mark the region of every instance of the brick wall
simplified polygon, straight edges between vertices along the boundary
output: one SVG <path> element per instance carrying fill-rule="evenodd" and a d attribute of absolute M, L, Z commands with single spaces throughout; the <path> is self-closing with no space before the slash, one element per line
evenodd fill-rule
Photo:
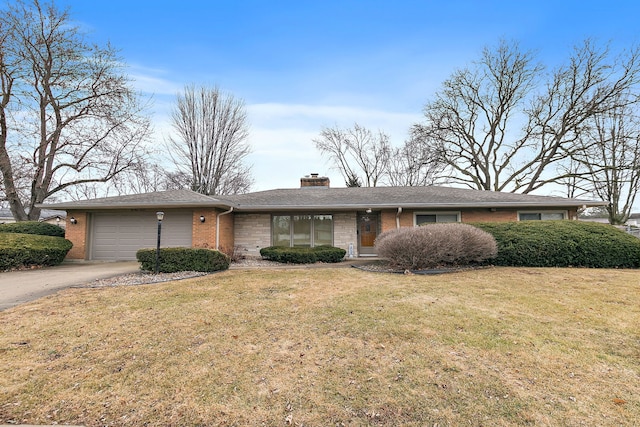
<path fill-rule="evenodd" d="M 518 220 L 518 209 L 497 209 L 493 211 L 487 208 L 481 208 L 479 209 L 470 209 L 458 211 L 456 210 L 448 210 L 445 212 L 460 212 L 460 219 L 462 223 L 479 222 L 505 222 Z M 381 232 L 396 228 L 396 216 L 397 210 L 383 210 L 381 213 Z M 414 212 L 438 212 L 434 210 L 403 210 L 400 216 L 400 227 L 410 227 L 414 225 Z M 573 220 L 577 219 L 577 213 L 576 209 L 567 209 L 568 214 L 567 219 Z M 543 211 L 549 209 L 539 209 Z M 561 211 L 564 209 L 558 209 Z"/>
<path fill-rule="evenodd" d="M 218 211 L 219 225 L 219 250 L 231 254 L 234 248 L 235 242 L 235 238 L 234 234 L 235 230 L 234 223 L 234 213 L 225 214 L 220 216 L 223 211 Z"/>
<path fill-rule="evenodd" d="M 73 246 L 66 256 L 66 259 L 75 260 L 82 260 L 86 259 L 87 253 L 87 244 L 88 224 L 86 212 L 72 211 L 68 211 L 66 222 L 65 237 L 73 243 Z M 72 216 L 77 220 L 77 224 L 71 224 L 70 220 Z"/>
<path fill-rule="evenodd" d="M 208 248 L 215 249 L 216 245 L 216 209 L 199 209 L 192 212 L 192 247 L 197 248 Z M 203 224 L 200 220 L 201 215 L 205 218 L 205 222 Z"/>
<path fill-rule="evenodd" d="M 470 222 L 500 222 L 517 221 L 518 217 L 517 210 L 500 210 L 492 211 L 489 209 L 478 209 L 476 210 L 466 210 L 461 212 L 461 222 L 469 223 Z"/>
<path fill-rule="evenodd" d="M 271 246 L 271 215 L 268 213 L 236 213 L 234 216 L 234 233 L 235 245 L 241 248 L 240 253 L 250 257 L 260 257 L 259 250 L 264 247 Z"/>
<path fill-rule="evenodd" d="M 392 210 L 383 210 L 380 215 L 381 219 L 381 233 L 392 229 L 397 229 L 397 223 L 396 219 L 397 213 L 397 209 Z M 400 222 L 400 227 L 411 227 L 414 225 L 413 214 L 413 210 L 403 210 L 401 213 L 399 218 Z"/>

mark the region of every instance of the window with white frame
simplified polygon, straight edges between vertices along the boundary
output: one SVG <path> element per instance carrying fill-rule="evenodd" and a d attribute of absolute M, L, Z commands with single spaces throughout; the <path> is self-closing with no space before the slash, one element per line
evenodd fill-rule
<path fill-rule="evenodd" d="M 522 211 L 518 213 L 518 217 L 519 221 L 538 220 L 563 220 L 567 218 L 567 214 L 566 211 Z"/>
<path fill-rule="evenodd" d="M 419 226 L 424 224 L 435 223 L 445 223 L 460 222 L 460 212 L 418 212 L 414 214 L 414 225 Z"/>

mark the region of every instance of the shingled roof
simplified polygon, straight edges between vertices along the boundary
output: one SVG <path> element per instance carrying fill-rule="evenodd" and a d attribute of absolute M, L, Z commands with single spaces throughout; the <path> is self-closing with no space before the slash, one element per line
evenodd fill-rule
<path fill-rule="evenodd" d="M 47 208 L 70 210 L 75 209 L 117 209 L 203 207 L 233 208 L 237 211 L 306 210 L 349 210 L 395 208 L 431 209 L 490 208 L 529 208 L 552 207 L 562 208 L 605 205 L 605 202 L 555 197 L 496 192 L 436 186 L 422 187 L 375 187 L 339 188 L 317 187 L 269 190 L 238 195 L 210 197 L 188 190 L 177 190 L 101 198 L 83 201 L 55 203 L 41 205 Z"/>
<path fill-rule="evenodd" d="M 270 190 L 231 196 L 222 196 L 239 211 L 279 210 L 283 209 L 302 210 L 330 208 L 334 210 L 373 209 L 392 208 L 443 209 L 483 207 L 488 208 L 565 207 L 598 206 L 606 203 L 596 201 L 487 191 L 435 186 L 423 186 L 419 187 L 375 187 L 341 188 L 314 187 L 310 188 Z"/>
<path fill-rule="evenodd" d="M 42 207 L 67 210 L 76 209 L 128 209 L 155 208 L 206 207 L 220 207 L 229 208 L 229 204 L 218 199 L 188 190 L 169 190 L 165 191 L 99 198 L 80 201 L 64 202 L 41 205 Z"/>

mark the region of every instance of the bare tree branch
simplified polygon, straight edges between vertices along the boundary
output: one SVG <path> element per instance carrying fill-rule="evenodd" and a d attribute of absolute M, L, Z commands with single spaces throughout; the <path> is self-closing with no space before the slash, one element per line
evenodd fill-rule
<path fill-rule="evenodd" d="M 441 160 L 440 155 L 436 147 L 429 147 L 415 140 L 411 139 L 405 142 L 402 147 L 393 148 L 388 165 L 388 172 L 384 180 L 387 185 L 394 186 L 426 186 L 446 182 L 448 175 L 446 171 L 447 165 Z"/>
<path fill-rule="evenodd" d="M 344 129 L 338 127 L 322 129 L 319 138 L 313 140 L 317 149 L 332 160 L 336 168 L 342 175 L 346 183 L 360 183 L 367 187 L 375 187 L 387 172 L 389 158 L 391 151 L 388 135 L 381 131 L 376 134 L 356 123 L 352 128 Z"/>
<path fill-rule="evenodd" d="M 620 95 L 636 87 L 640 81 L 639 52 L 635 49 L 610 61 L 608 49 L 598 48 L 588 40 L 575 49 L 568 63 L 553 72 L 548 82 L 544 82 L 543 67 L 535 63 L 532 52 L 521 52 L 518 44 L 502 42 L 495 50 L 484 49 L 480 60 L 471 68 L 457 71 L 445 82 L 433 101 L 427 103 L 424 110 L 426 122 L 413 126 L 413 136 L 429 146 L 438 146 L 443 159 L 454 172 L 456 181 L 481 190 L 506 191 L 529 193 L 566 176 L 559 164 L 565 161 L 576 149 L 578 140 L 590 126 L 590 120 L 594 115 L 608 111 L 624 103 L 633 103 L 638 100 L 630 97 L 623 100 Z"/>
<path fill-rule="evenodd" d="M 624 224 L 628 219 L 640 188 L 640 119 L 635 111 L 623 100 L 616 100 L 617 107 L 609 111 L 599 112 L 590 119 L 592 125 L 579 142 L 581 148 L 573 153 L 573 160 L 579 164 L 585 172 L 585 177 L 593 194 L 610 203 L 606 208 L 610 224 Z"/>
<path fill-rule="evenodd" d="M 176 135 L 168 137 L 168 144 L 174 160 L 180 171 L 191 176 L 191 189 L 204 194 L 234 194 L 247 192 L 253 183 L 250 168 L 243 163 L 250 152 L 250 147 L 246 142 L 249 130 L 244 102 L 231 95 L 221 92 L 217 87 L 209 88 L 204 86 L 198 87 L 193 85 L 185 87 L 184 93 L 178 95 L 175 108 L 172 114 L 172 123 Z"/>
<path fill-rule="evenodd" d="M 37 0 L 19 0 L 2 12 L 0 26 L 11 31 L 4 33 L 0 45 L 0 70 L 3 94 L 0 106 L 0 165 L 6 197 L 16 220 L 36 220 L 39 216 L 39 209 L 35 206 L 48 198 L 72 186 L 95 182 L 106 182 L 142 161 L 147 153 L 143 144 L 150 133 L 150 124 L 144 108 L 122 72 L 123 65 L 113 48 L 88 45 L 77 28 L 72 27 L 68 11 L 60 11 L 52 4 L 45 4 Z"/>

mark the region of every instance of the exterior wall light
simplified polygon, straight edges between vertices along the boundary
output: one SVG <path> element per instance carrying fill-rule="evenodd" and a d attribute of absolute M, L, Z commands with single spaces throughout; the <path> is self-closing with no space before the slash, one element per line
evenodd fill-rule
<path fill-rule="evenodd" d="M 77 219 L 76 219 L 72 216 L 69 221 L 70 223 L 74 225 L 77 224 Z"/>
<path fill-rule="evenodd" d="M 206 219 L 204 215 L 201 215 L 199 218 L 200 222 L 203 223 L 207 220 Z"/>

